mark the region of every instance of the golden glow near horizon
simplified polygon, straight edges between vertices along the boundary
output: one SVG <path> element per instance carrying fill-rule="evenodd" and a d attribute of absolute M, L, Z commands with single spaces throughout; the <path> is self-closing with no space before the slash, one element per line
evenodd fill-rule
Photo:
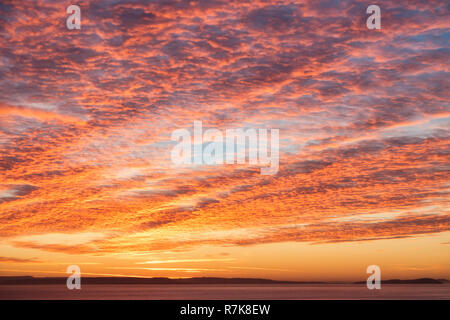
<path fill-rule="evenodd" d="M 126 3 L 85 1 L 81 5 L 82 29 L 68 30 L 65 24 L 65 7 L 57 3 L 14 1 L 0 7 L 9 19 L 0 25 L 0 80 L 0 275 L 65 276 L 67 265 L 79 265 L 83 275 L 154 277 L 252 277 L 291 280 L 365 280 L 367 265 L 380 265 L 383 278 L 450 278 L 449 149 L 450 110 L 448 92 L 448 20 L 434 13 L 446 5 L 399 1 L 384 6 L 382 30 L 367 30 L 364 20 L 366 8 L 357 3 L 335 8 L 317 1 L 279 1 L 269 4 L 265 1 L 209 3 L 193 2 L 188 6 L 137 1 Z M 193 121 L 202 121 L 204 129 L 257 128 L 279 128 L 280 162 L 277 174 L 264 176 L 258 167 L 242 164 L 208 165 L 180 167 L 171 163 L 172 132 L 177 129 L 192 130 Z M 395 13 L 410 8 L 423 18 L 410 20 Z"/>

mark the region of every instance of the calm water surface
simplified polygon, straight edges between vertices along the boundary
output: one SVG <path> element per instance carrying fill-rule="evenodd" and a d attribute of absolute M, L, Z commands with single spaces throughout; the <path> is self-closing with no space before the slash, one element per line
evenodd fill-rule
<path fill-rule="evenodd" d="M 145 300 L 170 299 L 178 300 L 195 299 L 285 299 L 450 299 L 450 284 L 434 285 L 383 285 L 381 290 L 369 290 L 363 285 L 86 285 L 82 285 L 81 290 L 68 290 L 64 285 L 22 285 L 18 286 L 0 285 L 0 299 L 104 299 L 108 300 L 119 299 Z"/>

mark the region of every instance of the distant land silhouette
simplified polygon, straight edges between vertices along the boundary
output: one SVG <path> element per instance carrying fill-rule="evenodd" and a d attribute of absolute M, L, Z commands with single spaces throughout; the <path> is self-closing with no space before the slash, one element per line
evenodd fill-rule
<path fill-rule="evenodd" d="M 401 280 L 399 279 L 381 280 L 381 284 L 442 284 L 445 282 L 449 282 L 448 280 L 444 279 L 438 279 L 438 280 L 430 278 L 420 278 L 418 279 Z M 356 284 L 363 284 L 367 282 L 365 281 L 361 281 L 357 282 L 353 282 Z"/>
<path fill-rule="evenodd" d="M 306 281 L 283 281 L 266 279 L 252 278 L 228 278 L 206 277 L 182 278 L 175 279 L 162 277 L 150 278 L 124 277 L 82 277 L 82 284 L 133 284 L 145 284 L 170 285 L 172 284 L 177 285 L 184 284 L 188 285 L 197 284 L 211 284 L 296 284 L 365 284 L 367 281 L 349 282 L 344 282 L 340 281 L 332 282 Z M 22 276 L 0 276 L 0 285 L 32 285 L 55 284 L 66 284 L 67 277 L 44 277 Z M 382 284 L 441 284 L 449 282 L 445 279 L 419 278 L 421 279 L 402 280 L 398 279 L 382 280 Z"/>
<path fill-rule="evenodd" d="M 227 278 L 205 277 L 183 278 L 171 278 L 157 277 L 151 278 L 129 277 L 82 277 L 82 283 L 87 284 L 159 284 L 157 285 L 166 284 L 238 284 L 320 284 L 326 282 L 307 281 L 303 282 L 295 281 L 282 281 L 266 279 L 252 278 Z M 66 277 L 43 277 L 21 276 L 0 276 L 0 285 L 39 284 L 65 284 L 67 279 Z"/>

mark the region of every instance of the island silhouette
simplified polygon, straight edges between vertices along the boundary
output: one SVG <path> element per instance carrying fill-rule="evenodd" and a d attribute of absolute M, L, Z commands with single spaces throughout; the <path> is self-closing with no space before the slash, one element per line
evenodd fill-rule
<path fill-rule="evenodd" d="M 254 278 L 231 278 L 209 277 L 177 278 L 154 277 L 152 278 L 128 277 L 82 277 L 82 284 L 114 284 L 118 285 L 122 284 L 135 285 L 139 284 L 176 285 L 186 284 L 187 285 L 201 285 L 248 284 L 306 284 L 366 284 L 366 281 L 349 282 L 337 281 L 329 281 L 325 282 L 319 281 L 288 281 Z M 44 277 L 22 276 L 0 276 L 0 285 L 25 285 L 66 284 L 67 277 Z M 441 284 L 449 282 L 449 280 L 443 279 L 421 278 L 417 279 L 398 279 L 382 280 L 381 284 Z"/>

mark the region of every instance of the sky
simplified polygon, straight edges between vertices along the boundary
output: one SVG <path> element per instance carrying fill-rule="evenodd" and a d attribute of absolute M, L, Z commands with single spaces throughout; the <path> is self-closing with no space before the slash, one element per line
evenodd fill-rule
<path fill-rule="evenodd" d="M 290 280 L 364 280 L 368 265 L 379 265 L 383 278 L 450 278 L 449 150 L 450 134 L 449 58 L 450 20 L 448 1 L 376 1 L 381 10 L 381 29 L 369 30 L 366 25 L 368 1 L 311 0 L 307 1 L 132 1 L 128 0 L 80 1 L 81 29 L 69 30 L 66 25 L 68 1 L 5 1 L 0 6 L 0 275 L 65 276 L 68 265 L 79 265 L 84 276 L 190 277 L 207 276 L 230 277 L 253 277 Z M 192 130 L 194 121 L 202 121 L 204 128 L 266 128 L 279 130 L 280 162 L 276 175 L 261 175 L 259 167 L 248 164 L 177 166 L 171 161 L 172 131 L 180 129 Z"/>

